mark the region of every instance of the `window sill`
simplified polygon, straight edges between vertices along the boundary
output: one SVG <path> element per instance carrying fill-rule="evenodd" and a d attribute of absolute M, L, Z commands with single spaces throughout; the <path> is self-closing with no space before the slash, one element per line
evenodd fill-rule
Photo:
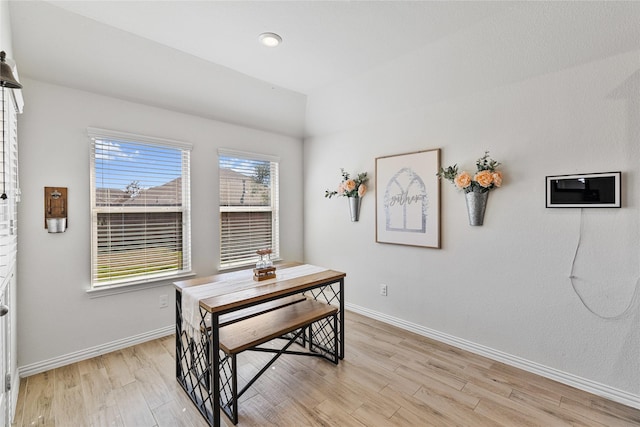
<path fill-rule="evenodd" d="M 251 261 L 245 264 L 241 264 L 230 266 L 218 266 L 218 272 L 229 272 L 242 270 L 251 269 L 255 268 L 256 261 Z M 273 258 L 272 261 L 276 267 L 283 262 L 281 258 Z"/>
<path fill-rule="evenodd" d="M 86 292 L 89 298 L 96 298 L 125 293 L 134 292 L 147 289 L 171 285 L 176 281 L 194 277 L 197 275 L 193 272 L 185 272 L 174 276 L 159 278 L 154 280 L 141 282 L 135 282 L 124 284 L 100 286 L 100 287 L 87 289 Z"/>

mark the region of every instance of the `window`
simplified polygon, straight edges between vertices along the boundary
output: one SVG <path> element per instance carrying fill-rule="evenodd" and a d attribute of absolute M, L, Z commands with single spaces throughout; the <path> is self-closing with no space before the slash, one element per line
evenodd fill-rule
<path fill-rule="evenodd" d="M 2 153 L 0 165 L 0 192 L 2 196 L 0 200 L 0 282 L 7 280 L 15 264 L 17 253 L 17 204 L 20 200 L 20 192 L 18 178 L 18 146 L 17 125 L 18 105 L 13 90 L 5 88 L 2 92 L 1 113 L 5 121 L 0 121 L 0 133 L 2 140 Z"/>
<path fill-rule="evenodd" d="M 219 150 L 220 237 L 220 269 L 229 268 L 255 263 L 257 259 L 256 250 L 267 248 L 272 249 L 272 259 L 279 259 L 279 248 L 278 159 L 270 156 L 243 153 L 226 150 Z"/>
<path fill-rule="evenodd" d="M 88 129 L 92 141 L 91 156 L 92 251 L 92 288 L 106 286 L 149 282 L 188 273 L 191 269 L 190 224 L 190 144 L 99 129 Z"/>

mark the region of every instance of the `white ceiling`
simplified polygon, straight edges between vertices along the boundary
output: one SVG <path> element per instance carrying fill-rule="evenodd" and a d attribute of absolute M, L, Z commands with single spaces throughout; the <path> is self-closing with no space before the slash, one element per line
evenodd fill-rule
<path fill-rule="evenodd" d="M 306 96 L 328 85 L 357 74 L 418 49 L 513 7 L 517 3 L 495 2 L 322 1 L 72 1 L 10 0 L 13 51 L 20 75 L 35 79 L 204 117 L 300 137 L 305 135 Z M 258 35 L 266 30 L 282 35 L 283 43 L 277 48 L 267 48 L 258 44 Z"/>
<path fill-rule="evenodd" d="M 98 0 L 70 1 L 9 0 L 13 56 L 21 76 L 198 116 L 303 138 L 310 127 L 307 98 L 316 99 L 361 80 L 372 70 L 423 64 L 421 69 L 403 69 L 397 79 L 431 70 L 429 86 L 442 91 L 449 87 L 470 90 L 469 85 L 503 84 L 640 48 L 640 2 L 392 1 L 153 1 Z M 258 35 L 266 31 L 279 33 L 284 41 L 278 48 L 266 48 L 258 43 Z M 409 99 L 418 95 L 394 91 Z M 408 84 L 410 92 L 422 89 Z M 376 86 L 356 90 L 373 91 Z"/>
<path fill-rule="evenodd" d="M 75 13 L 259 79 L 303 94 L 347 76 L 366 70 L 460 30 L 508 7 L 507 2 L 343 1 L 60 1 L 50 1 L 50 3 Z M 259 34 L 266 31 L 278 33 L 285 40 L 278 48 L 266 48 L 258 43 Z"/>

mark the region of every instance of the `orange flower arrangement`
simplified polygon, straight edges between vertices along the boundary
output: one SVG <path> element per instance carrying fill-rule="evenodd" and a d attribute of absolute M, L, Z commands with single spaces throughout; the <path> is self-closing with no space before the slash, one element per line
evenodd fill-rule
<path fill-rule="evenodd" d="M 476 164 L 477 168 L 477 172 L 473 177 L 466 171 L 459 172 L 456 164 L 445 169 L 441 168 L 437 175 L 440 178 L 444 178 L 450 181 L 459 189 L 464 190 L 465 193 L 474 192 L 484 193 L 501 186 L 503 181 L 503 176 L 501 172 L 496 169 L 500 163 L 490 158 L 487 150 L 482 158 L 477 160 Z"/>
<path fill-rule="evenodd" d="M 341 174 L 343 179 L 336 191 L 325 190 L 325 197 L 330 198 L 334 196 L 339 196 L 359 198 L 363 197 L 367 190 L 366 183 L 368 179 L 366 172 L 357 174 L 355 178 L 351 178 L 350 174 L 341 169 Z"/>

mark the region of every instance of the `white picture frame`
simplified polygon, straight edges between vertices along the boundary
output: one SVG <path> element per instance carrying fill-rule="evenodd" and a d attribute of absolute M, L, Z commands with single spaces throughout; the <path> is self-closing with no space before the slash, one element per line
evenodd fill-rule
<path fill-rule="evenodd" d="M 440 249 L 440 236 L 441 232 L 440 221 L 440 181 L 437 176 L 440 166 L 440 149 L 432 149 L 422 151 L 386 156 L 376 158 L 376 190 L 376 242 Z"/>

